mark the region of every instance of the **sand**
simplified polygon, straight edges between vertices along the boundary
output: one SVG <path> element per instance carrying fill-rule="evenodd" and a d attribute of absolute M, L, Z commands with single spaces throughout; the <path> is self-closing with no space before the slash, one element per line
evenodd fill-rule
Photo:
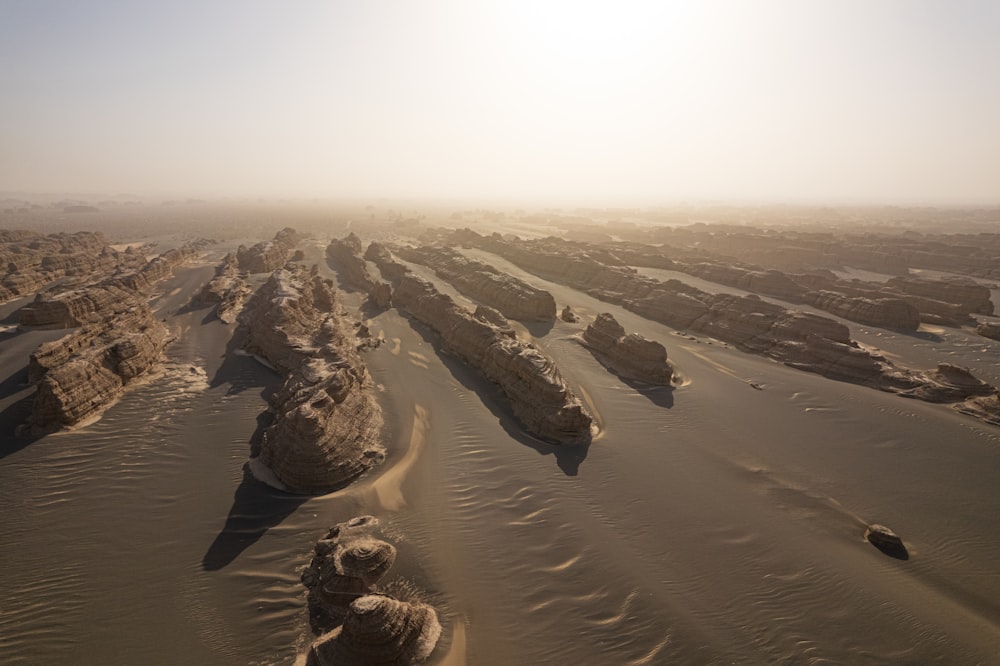
<path fill-rule="evenodd" d="M 601 417 L 603 435 L 586 448 L 558 448 L 527 437 L 519 430 L 497 389 L 436 347 L 435 335 L 393 310 L 371 316 L 370 327 L 391 342 L 365 354 L 390 425 L 389 457 L 382 467 L 343 492 L 310 499 L 285 495 L 245 476 L 244 466 L 266 391 L 281 381 L 275 373 L 233 350 L 232 331 L 202 309 L 176 313 L 200 284 L 207 266 L 180 269 L 153 306 L 179 334 L 160 378 L 131 390 L 94 425 L 54 437 L 0 446 L 0 590 L 0 663 L 291 664 L 310 639 L 298 571 L 327 527 L 358 514 L 376 513 L 399 547 L 395 580 L 422 592 L 438 610 L 446 630 L 435 656 L 447 664 L 854 663 L 991 663 L 1000 652 L 1000 512 L 996 511 L 1000 473 L 1000 430 L 947 409 L 800 372 L 702 338 L 693 340 L 623 309 L 526 274 L 495 257 L 473 253 L 554 294 L 560 308 L 568 302 L 585 320 L 528 330 Z M 603 368 L 574 338 L 594 313 L 610 311 L 626 329 L 663 343 L 685 382 L 675 389 L 644 390 L 627 385 Z M 935 340 L 868 329 L 881 348 L 931 367 L 941 356 L 987 362 L 994 351 L 976 352 L 968 335 L 949 328 Z M 54 332 L 32 331 L 0 337 L 0 378 L 16 377 L 34 344 Z M 889 525 L 907 544 L 910 560 L 890 559 L 863 539 L 869 523 Z M 13 380 L 5 381 L 0 411 L 10 421 L 27 393 Z M 319 247 L 308 250 L 307 259 L 324 265 Z M 361 303 L 359 294 L 343 298 L 349 311 Z"/>

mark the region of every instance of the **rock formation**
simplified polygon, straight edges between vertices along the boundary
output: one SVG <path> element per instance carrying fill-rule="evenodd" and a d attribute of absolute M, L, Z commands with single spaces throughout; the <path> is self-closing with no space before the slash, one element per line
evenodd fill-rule
<path fill-rule="evenodd" d="M 977 325 L 976 332 L 980 335 L 991 339 L 1000 341 L 1000 322 L 982 322 Z"/>
<path fill-rule="evenodd" d="M 84 279 L 91 282 L 108 277 L 117 272 L 137 269 L 145 260 L 141 254 L 133 251 L 119 252 L 110 247 L 102 234 L 93 232 L 61 233 L 44 235 L 28 231 L 0 231 L 0 303 L 31 294 L 54 283 L 58 280 L 71 283 Z"/>
<path fill-rule="evenodd" d="M 362 244 L 357 235 L 352 232 L 343 239 L 332 239 L 327 248 L 326 253 L 329 260 L 335 267 L 344 282 L 350 286 L 368 293 L 370 301 L 380 308 L 385 309 L 391 307 L 391 286 L 372 276 L 362 255 Z"/>
<path fill-rule="evenodd" d="M 575 323 L 579 321 L 579 318 L 572 309 L 570 305 L 566 305 L 561 312 L 560 317 L 564 321 L 570 323 Z"/>
<path fill-rule="evenodd" d="M 237 251 L 237 259 L 240 270 L 250 273 L 269 273 L 283 266 L 288 260 L 289 253 L 300 240 L 299 234 L 293 228 L 287 227 L 277 232 L 272 241 L 258 243 L 248 248 L 241 245 Z"/>
<path fill-rule="evenodd" d="M 400 601 L 385 595 L 372 594 L 361 597 L 351 602 L 344 624 L 318 639 L 311 647 L 306 662 L 307 666 L 365 666 L 373 664 L 400 665 L 418 664 L 424 662 L 434 650 L 441 633 L 441 627 L 434 609 L 426 604 Z"/>
<path fill-rule="evenodd" d="M 914 331 L 918 329 L 920 324 L 920 314 L 916 307 L 901 298 L 883 298 L 875 299 L 847 296 L 831 291 L 813 291 L 806 294 L 804 300 L 813 306 L 849 320 L 864 324 L 893 329 Z"/>
<path fill-rule="evenodd" d="M 591 436 L 592 419 L 580 400 L 570 390 L 553 362 L 531 344 L 512 337 L 507 331 L 491 322 L 496 317 L 480 313 L 479 318 L 456 304 L 450 296 L 441 293 L 430 283 L 408 272 L 405 266 L 396 261 L 388 250 L 373 242 L 365 256 L 374 257 L 381 271 L 389 275 L 399 275 L 392 299 L 396 307 L 403 307 L 418 320 L 429 326 L 440 335 L 444 347 L 499 386 L 507 398 L 514 415 L 528 431 L 544 439 L 558 443 L 574 443 L 588 441 Z"/>
<path fill-rule="evenodd" d="M 229 252 L 216 268 L 215 275 L 194 298 L 195 305 L 215 304 L 217 317 L 226 325 L 234 323 L 238 315 L 252 290 L 240 273 L 235 253 Z"/>
<path fill-rule="evenodd" d="M 657 342 L 648 340 L 637 334 L 626 334 L 625 330 L 610 313 L 602 313 L 584 330 L 583 339 L 589 349 L 612 370 L 623 377 L 657 385 L 669 385 L 673 375 L 673 370 L 667 360 L 667 352 L 663 345 Z"/>
<path fill-rule="evenodd" d="M 454 250 L 443 247 L 434 248 L 425 246 L 417 248 L 398 248 L 398 254 L 402 259 L 426 265 L 432 268 L 437 276 L 453 284 L 458 291 L 472 299 L 494 308 L 508 318 L 529 321 L 552 321 L 556 315 L 555 300 L 549 292 L 534 287 L 485 263 L 467 258 Z"/>
<path fill-rule="evenodd" d="M 380 439 L 382 426 L 381 411 L 375 399 L 373 383 L 358 352 L 354 333 L 334 311 L 336 306 L 335 293 L 331 282 L 301 268 L 277 270 L 249 301 L 240 318 L 247 330 L 246 350 L 260 356 L 285 376 L 284 385 L 269 400 L 275 421 L 262 432 L 258 462 L 270 469 L 285 488 L 295 492 L 314 494 L 329 492 L 349 482 L 385 457 Z"/>
<path fill-rule="evenodd" d="M 165 346 L 169 340 L 166 328 L 156 320 L 146 303 L 136 301 L 129 310 L 117 316 L 78 329 L 58 340 L 41 345 L 29 358 L 29 381 L 38 382 L 27 427 L 30 432 L 41 432 L 70 427 L 96 415 L 115 402 L 128 384 L 151 370 L 157 363 Z"/>
<path fill-rule="evenodd" d="M 908 555 L 907 550 L 901 538 L 894 532 L 886 526 L 878 524 L 872 524 L 867 527 L 864 538 L 881 551 L 891 556 L 901 559 L 908 559 Z"/>
<path fill-rule="evenodd" d="M 958 305 L 962 312 L 973 314 L 993 315 L 994 310 L 989 288 L 975 282 L 968 278 L 955 277 L 948 279 L 929 279 L 908 276 L 891 278 L 885 285 L 904 294 L 910 294 L 947 303 Z"/>
<path fill-rule="evenodd" d="M 315 632 L 328 631 L 342 622 L 350 603 L 355 599 L 376 591 L 376 584 L 392 566 L 396 557 L 396 550 L 394 546 L 380 538 L 377 531 L 378 521 L 372 516 L 359 516 L 332 528 L 325 537 L 316 543 L 312 560 L 301 576 L 302 581 L 309 591 L 308 602 L 310 613 L 310 622 Z"/>

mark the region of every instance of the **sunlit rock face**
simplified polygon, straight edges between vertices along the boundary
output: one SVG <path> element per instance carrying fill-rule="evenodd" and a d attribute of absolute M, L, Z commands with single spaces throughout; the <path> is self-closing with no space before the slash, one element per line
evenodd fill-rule
<path fill-rule="evenodd" d="M 31 356 L 29 363 L 29 379 L 38 383 L 27 428 L 34 433 L 70 427 L 99 414 L 117 399 L 127 385 L 156 366 L 169 339 L 166 327 L 155 318 L 146 304 L 141 302 L 133 305 L 129 311 L 95 324 L 78 329 L 58 340 L 41 345 Z"/>
<path fill-rule="evenodd" d="M 806 294 L 806 301 L 813 306 L 849 320 L 864 324 L 892 329 L 916 331 L 920 324 L 920 314 L 916 307 L 901 298 L 886 298 L 874 299 L 846 296 L 831 291 L 817 291 Z"/>
<path fill-rule="evenodd" d="M 354 332 L 334 310 L 338 308 L 332 283 L 301 268 L 277 270 L 249 301 L 241 316 L 247 330 L 246 350 L 264 359 L 285 376 L 284 385 L 269 399 L 274 422 L 262 432 L 258 460 L 271 470 L 284 487 L 295 492 L 314 494 L 329 492 L 345 485 L 385 458 L 381 441 L 382 413 L 374 395 L 374 385 L 357 348 L 359 344 Z"/>
<path fill-rule="evenodd" d="M 571 391 L 553 361 L 532 345 L 510 335 L 509 327 L 497 325 L 497 313 L 481 310 L 478 316 L 456 304 L 450 296 L 441 293 L 430 283 L 408 272 L 405 266 L 396 261 L 386 247 L 373 243 L 366 252 L 386 275 L 397 276 L 392 298 L 395 305 L 404 308 L 417 319 L 437 331 L 446 348 L 500 387 L 507 398 L 514 415 L 530 433 L 556 443 L 582 443 L 590 440 L 593 423 L 592 418 L 577 396 Z"/>
<path fill-rule="evenodd" d="M 231 252 L 226 254 L 216 269 L 213 277 L 194 298 L 194 305 L 215 305 L 217 317 L 224 323 L 232 324 L 236 319 L 252 290 L 240 273 L 237 259 L 235 254 Z"/>
<path fill-rule="evenodd" d="M 610 313 L 602 313 L 584 331 L 583 340 L 599 359 L 615 372 L 625 378 L 658 385 L 669 385 L 673 375 L 673 370 L 667 360 L 667 351 L 662 344 L 647 339 L 637 334 L 626 334 L 625 330 Z"/>
<path fill-rule="evenodd" d="M 960 306 L 965 313 L 993 315 L 994 309 L 989 288 L 979 284 L 968 278 L 954 277 L 944 280 L 933 280 L 908 276 L 892 278 L 887 282 L 887 286 L 906 294 L 910 294 Z"/>
<path fill-rule="evenodd" d="M 471 298 L 496 309 L 508 318 L 529 321 L 552 321 L 556 315 L 556 302 L 549 292 L 536 288 L 485 263 L 467 258 L 452 249 L 444 248 L 419 247 L 415 248 L 400 248 L 397 253 L 405 260 L 430 266 L 438 276 L 454 285 L 460 292 Z"/>
<path fill-rule="evenodd" d="M 288 260 L 290 252 L 301 240 L 299 235 L 293 228 L 287 227 L 277 232 L 273 241 L 258 243 L 250 247 L 240 246 L 237 251 L 237 259 L 240 270 L 250 273 L 266 273 L 271 272 L 283 266 Z"/>

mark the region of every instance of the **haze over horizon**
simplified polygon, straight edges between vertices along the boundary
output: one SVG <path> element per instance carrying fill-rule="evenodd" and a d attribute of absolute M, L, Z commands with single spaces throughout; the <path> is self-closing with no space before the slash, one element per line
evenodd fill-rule
<path fill-rule="evenodd" d="M 0 191 L 132 192 L 149 196 L 348 198 L 379 197 L 514 200 L 592 204 L 652 204 L 691 199 L 875 203 L 998 204 L 1000 188 L 1000 4 L 987 1 L 763 2 L 334 2 L 82 3 L 43 0 L 0 4 Z"/>

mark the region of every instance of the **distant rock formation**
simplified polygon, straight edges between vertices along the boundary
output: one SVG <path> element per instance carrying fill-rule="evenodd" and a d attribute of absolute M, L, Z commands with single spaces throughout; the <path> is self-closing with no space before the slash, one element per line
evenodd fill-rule
<path fill-rule="evenodd" d="M 648 340 L 636 333 L 626 334 L 625 330 L 610 313 L 602 313 L 584 330 L 583 339 L 587 347 L 604 363 L 615 372 L 625 378 L 656 385 L 669 385 L 673 375 L 673 370 L 667 359 L 667 352 L 663 345 L 657 342 Z"/>
<path fill-rule="evenodd" d="M 343 486 L 384 458 L 384 449 L 381 443 L 382 415 L 374 395 L 373 383 L 358 352 L 356 336 L 334 311 L 336 307 L 335 293 L 331 282 L 312 272 L 297 268 L 276 270 L 248 302 L 240 317 L 247 330 L 246 350 L 262 357 L 286 377 L 283 387 L 269 400 L 275 421 L 263 431 L 258 458 L 288 490 L 309 494 L 326 493 Z"/>
<path fill-rule="evenodd" d="M 239 270 L 250 273 L 269 273 L 285 265 L 288 260 L 289 253 L 300 240 L 299 234 L 292 227 L 286 227 L 276 233 L 272 241 L 258 243 L 249 248 L 241 245 L 237 251 L 237 258 Z"/>
<path fill-rule="evenodd" d="M 529 343 L 517 339 L 492 322 L 496 317 L 480 311 L 479 318 L 456 304 L 450 296 L 441 293 L 430 283 L 408 272 L 405 266 L 396 261 L 386 247 L 373 242 L 365 255 L 374 259 L 383 272 L 397 281 L 393 296 L 394 305 L 404 308 L 418 320 L 429 326 L 439 334 L 445 347 L 500 387 L 507 398 L 515 416 L 529 432 L 555 443 L 575 443 L 589 441 L 592 434 L 592 419 L 580 400 L 570 390 L 552 360 Z"/>
<path fill-rule="evenodd" d="M 929 279 L 908 276 L 891 278 L 885 285 L 900 292 L 960 306 L 964 313 L 991 315 L 995 312 L 989 288 L 965 277 L 954 277 L 947 279 Z"/>
<path fill-rule="evenodd" d="M 253 291 L 240 274 L 236 255 L 231 252 L 226 254 L 215 270 L 215 275 L 202 289 L 195 297 L 195 305 L 215 304 L 217 317 L 226 325 L 234 323 L 246 300 Z"/>
<path fill-rule="evenodd" d="M 754 295 L 742 297 L 729 294 L 710 294 L 678 280 L 660 281 L 640 275 L 633 269 L 621 266 L 607 266 L 594 259 L 590 253 L 574 251 L 557 239 L 527 241 L 505 239 L 496 234 L 485 238 L 466 229 L 454 234 L 455 241 L 474 245 L 495 253 L 528 271 L 584 291 L 597 298 L 620 305 L 640 315 L 678 329 L 698 332 L 732 344 L 743 351 L 765 355 L 795 368 L 928 401 L 953 403 L 960 410 L 991 422 L 993 398 L 987 393 L 996 389 L 945 364 L 936 371 L 926 373 L 899 366 L 853 341 L 846 326 L 829 318 L 791 310 L 763 300 Z"/>
<path fill-rule="evenodd" d="M 352 232 L 343 239 L 332 239 L 327 248 L 326 253 L 328 258 L 334 265 L 344 283 L 352 287 L 368 293 L 370 301 L 380 308 L 385 309 L 391 306 L 391 286 L 372 276 L 362 255 L 363 246 L 359 237 Z"/>
<path fill-rule="evenodd" d="M 426 265 L 432 268 L 437 276 L 449 282 L 464 295 L 496 309 L 508 318 L 529 321 L 553 321 L 556 315 L 556 302 L 549 292 L 534 287 L 485 263 L 468 258 L 449 248 L 424 246 L 416 248 L 398 248 L 397 253 L 404 260 Z"/>
<path fill-rule="evenodd" d="M 560 318 L 564 321 L 568 323 L 577 323 L 580 319 L 572 309 L 570 305 L 566 305 L 562 311 L 561 310 Z"/>
<path fill-rule="evenodd" d="M 378 520 L 372 516 L 360 516 L 332 527 L 325 537 L 316 543 L 313 557 L 309 565 L 301 574 L 301 580 L 308 590 L 308 602 L 310 614 L 310 623 L 315 633 L 328 631 L 342 622 L 349 606 L 353 600 L 377 590 L 375 586 L 391 567 L 396 559 L 396 547 L 380 538 L 378 531 Z"/>
<path fill-rule="evenodd" d="M 37 383 L 30 417 L 24 428 L 30 432 L 37 433 L 70 427 L 99 414 L 117 400 L 126 386 L 155 367 L 169 339 L 165 326 L 157 320 L 144 302 L 134 300 L 129 310 L 101 322 L 80 328 L 58 340 L 41 345 L 29 358 L 29 380 Z"/>
<path fill-rule="evenodd" d="M 916 307 L 901 298 L 883 298 L 875 299 L 847 296 L 831 291 L 813 291 L 805 294 L 805 301 L 813 306 L 849 320 L 868 325 L 892 329 L 914 331 L 918 329 L 920 324 L 920 314 Z"/>

